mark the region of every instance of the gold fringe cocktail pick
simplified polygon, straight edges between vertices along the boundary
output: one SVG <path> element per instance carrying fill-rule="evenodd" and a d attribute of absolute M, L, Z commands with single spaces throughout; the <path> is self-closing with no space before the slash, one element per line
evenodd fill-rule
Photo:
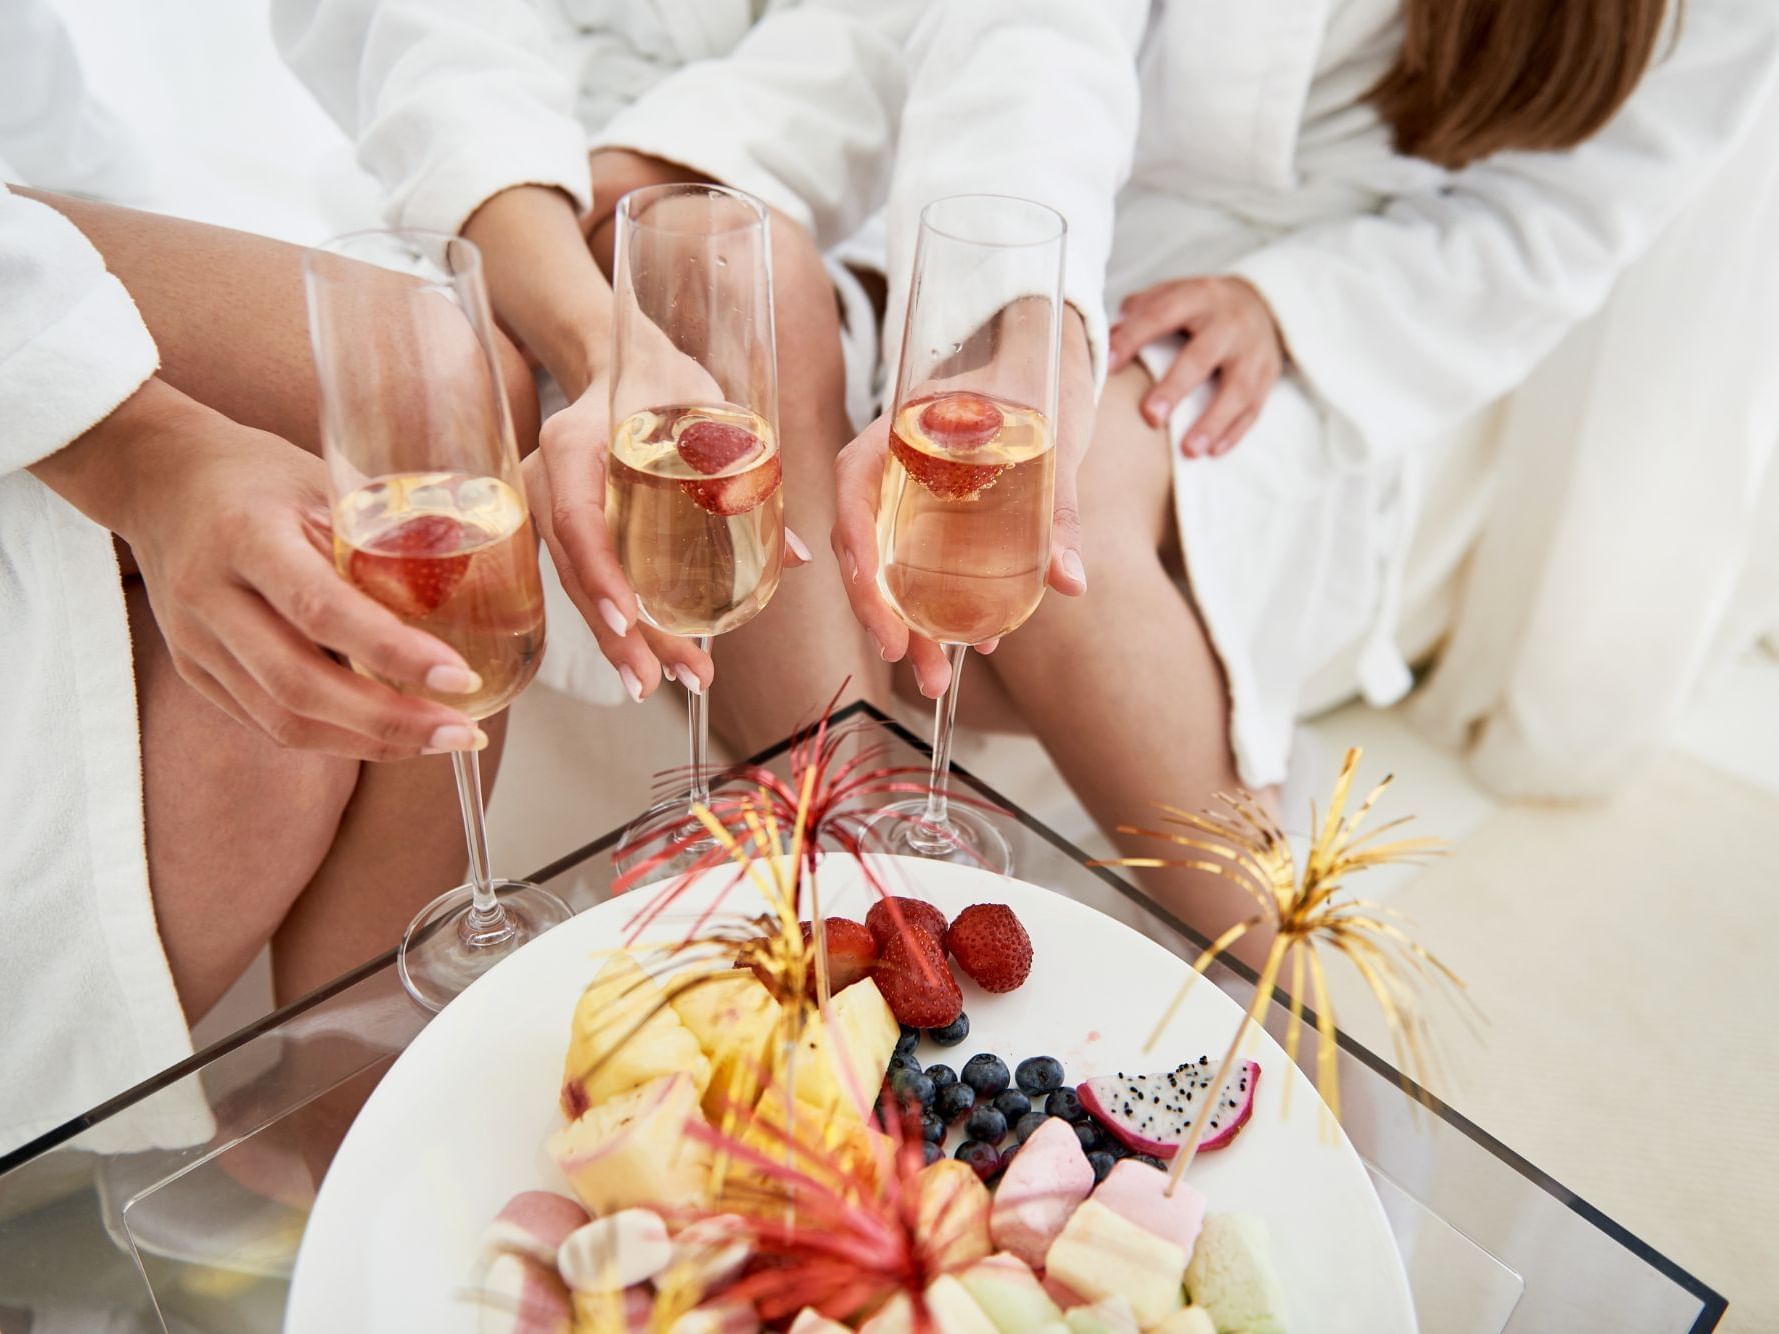
<path fill-rule="evenodd" d="M 1134 868 L 1185 868 L 1225 877 L 1254 900 L 1255 914 L 1229 928 L 1198 955 L 1191 975 L 1159 1019 L 1146 1045 L 1152 1049 L 1208 964 L 1254 930 L 1274 932 L 1253 997 L 1209 1086 L 1222 1090 L 1252 1024 L 1258 1026 L 1287 967 L 1291 994 L 1284 1052 L 1295 1065 L 1302 1028 L 1306 978 L 1312 993 L 1319 1039 L 1316 1069 L 1317 1089 L 1336 1121 L 1340 1115 L 1335 1014 L 1323 967 L 1323 947 L 1349 959 L 1377 1003 L 1392 1036 L 1398 1064 L 1406 1079 L 1420 1080 L 1433 1058 L 1420 1000 L 1425 986 L 1463 990 L 1463 981 L 1407 934 L 1402 916 L 1376 903 L 1341 894 L 1346 877 L 1370 868 L 1445 852 L 1437 838 L 1379 839 L 1406 822 L 1405 816 L 1360 835 L 1360 827 L 1392 779 L 1381 780 L 1349 815 L 1347 807 L 1362 751 L 1348 750 L 1324 818 L 1317 827 L 1300 876 L 1287 837 L 1270 814 L 1246 790 L 1216 798 L 1222 808 L 1196 813 L 1161 805 L 1170 830 L 1120 826 L 1119 832 L 1166 840 L 1187 851 L 1189 856 L 1125 858 L 1093 864 Z M 1172 1166 L 1170 1193 L 1194 1157 L 1218 1098 L 1213 1094 L 1198 1111 Z"/>

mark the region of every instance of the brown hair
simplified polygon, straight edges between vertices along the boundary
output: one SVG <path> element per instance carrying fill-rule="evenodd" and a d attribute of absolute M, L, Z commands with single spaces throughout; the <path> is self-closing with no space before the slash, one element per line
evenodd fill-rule
<path fill-rule="evenodd" d="M 1602 128 L 1630 96 L 1651 61 L 1665 19 L 1667 0 L 1403 0 L 1404 40 L 1397 62 L 1368 96 L 1394 130 L 1396 149 L 1454 169 L 1498 151 L 1567 149 L 1581 143 Z"/>

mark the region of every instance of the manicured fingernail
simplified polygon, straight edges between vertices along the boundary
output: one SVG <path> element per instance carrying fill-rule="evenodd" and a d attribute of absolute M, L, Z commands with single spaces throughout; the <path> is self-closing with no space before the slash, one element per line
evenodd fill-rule
<path fill-rule="evenodd" d="M 874 630 L 868 632 L 870 638 L 877 650 L 881 658 L 886 661 L 890 661 L 890 654 L 887 648 Z"/>
<path fill-rule="evenodd" d="M 1202 456 L 1205 451 L 1208 442 L 1204 434 L 1195 432 L 1187 436 L 1183 442 L 1183 446 L 1188 455 L 1194 457 Z"/>
<path fill-rule="evenodd" d="M 613 632 L 621 637 L 628 633 L 629 625 L 622 613 L 613 601 L 602 597 L 597 604 L 600 615 Z"/>
<path fill-rule="evenodd" d="M 812 561 L 812 556 L 809 550 L 802 540 L 793 530 L 786 528 L 785 533 L 786 544 L 795 556 L 803 563 L 808 563 Z"/>
<path fill-rule="evenodd" d="M 641 683 L 635 672 L 627 665 L 619 667 L 619 675 L 626 691 L 634 702 L 640 703 L 643 697 Z"/>
<path fill-rule="evenodd" d="M 692 693 L 702 695 L 704 690 L 704 685 L 696 672 L 688 665 L 681 665 L 676 671 L 676 680 L 685 688 Z"/>
<path fill-rule="evenodd" d="M 670 682 L 677 682 L 677 677 L 676 670 L 672 664 L 666 663 L 661 664 L 661 672 L 664 679 Z"/>
<path fill-rule="evenodd" d="M 433 754 L 481 749 L 486 743 L 486 738 L 479 728 L 457 724 L 446 724 L 438 727 L 430 737 L 426 753 Z M 481 745 L 477 744 L 477 737 L 481 737 Z"/>
<path fill-rule="evenodd" d="M 941 678 L 931 684 L 925 683 L 921 684 L 921 692 L 925 697 L 936 700 L 943 697 L 949 684 L 949 669 L 947 669 Z"/>
<path fill-rule="evenodd" d="M 444 694 L 469 694 L 481 689 L 482 681 L 478 674 L 466 667 L 441 663 L 429 669 L 425 678 L 425 685 L 428 690 Z"/>
<path fill-rule="evenodd" d="M 1082 560 L 1077 552 L 1070 550 L 1064 552 L 1061 558 L 1061 566 L 1065 575 L 1073 581 L 1084 587 L 1086 583 L 1085 571 Z"/>
<path fill-rule="evenodd" d="M 1152 425 L 1160 425 L 1165 419 L 1169 410 L 1169 405 L 1164 398 L 1157 397 L 1150 397 L 1144 401 L 1143 408 L 1146 417 Z"/>

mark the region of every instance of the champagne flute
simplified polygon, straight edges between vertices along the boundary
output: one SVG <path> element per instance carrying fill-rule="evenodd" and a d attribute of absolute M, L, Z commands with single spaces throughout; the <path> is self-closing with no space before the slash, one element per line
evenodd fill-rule
<path fill-rule="evenodd" d="M 614 271 L 614 340 L 610 419 L 614 424 L 606 471 L 606 521 L 620 562 L 648 625 L 693 640 L 707 653 L 713 636 L 735 629 L 760 613 L 778 587 L 785 543 L 777 425 L 777 382 L 767 211 L 757 198 L 711 185 L 669 185 L 635 190 L 618 201 Z M 687 830 L 688 811 L 710 801 L 707 694 L 688 688 L 690 763 L 687 791 L 653 807 L 631 824 L 614 855 L 621 863 L 652 855 L 663 874 L 692 865 L 715 845 Z"/>
<path fill-rule="evenodd" d="M 877 519 L 880 591 L 911 630 L 944 646 L 951 668 L 950 684 L 936 706 L 932 768 L 927 796 L 889 805 L 871 825 L 877 843 L 889 852 L 1010 871 L 1012 859 L 1008 840 L 987 814 L 949 801 L 949 763 L 959 686 L 969 647 L 1009 634 L 1028 619 L 1042 599 L 1050 553 L 1065 221 L 1058 212 L 1040 204 L 1004 196 L 959 195 L 930 202 L 921 217 Z"/>
<path fill-rule="evenodd" d="M 312 346 L 319 379 L 323 452 L 329 476 L 335 562 L 340 575 L 411 624 L 450 644 L 480 678 L 479 688 L 466 696 L 432 696 L 478 720 L 504 709 L 535 674 L 546 639 L 536 537 L 528 512 L 478 249 L 466 239 L 431 233 L 367 231 L 336 238 L 303 257 Z M 477 753 L 452 753 L 469 857 L 470 881 L 439 896 L 413 919 L 397 957 L 402 983 L 417 1001 L 435 1011 L 517 947 L 571 915 L 561 898 L 534 884 L 492 878 Z"/>

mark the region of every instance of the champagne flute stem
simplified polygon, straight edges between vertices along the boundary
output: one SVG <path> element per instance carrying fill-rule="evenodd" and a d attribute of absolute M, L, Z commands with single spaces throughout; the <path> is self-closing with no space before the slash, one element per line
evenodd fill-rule
<path fill-rule="evenodd" d="M 710 794 L 707 762 L 709 731 L 708 704 L 706 692 L 687 689 L 690 744 L 689 808 L 709 804 Z M 711 646 L 711 635 L 700 635 L 693 640 L 701 652 L 708 654 Z"/>
<path fill-rule="evenodd" d="M 512 927 L 494 892 L 487 845 L 485 813 L 479 769 L 479 754 L 472 750 L 451 753 L 469 857 L 469 869 L 472 900 L 470 911 L 463 917 L 460 927 L 464 941 L 473 948 L 502 942 L 512 934 Z"/>
<path fill-rule="evenodd" d="M 947 689 L 935 706 L 935 725 L 932 764 L 926 810 L 921 823 L 935 830 L 941 830 L 949 826 L 949 768 L 956 709 L 962 672 L 970 647 L 964 644 L 945 645 L 951 672 Z"/>

